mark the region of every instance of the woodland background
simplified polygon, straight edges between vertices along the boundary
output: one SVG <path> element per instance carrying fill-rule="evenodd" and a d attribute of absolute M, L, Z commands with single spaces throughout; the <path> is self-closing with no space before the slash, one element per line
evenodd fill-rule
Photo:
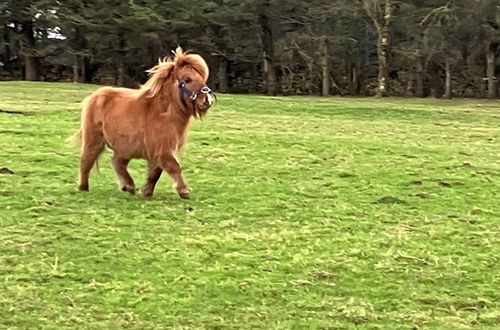
<path fill-rule="evenodd" d="M 495 97 L 499 95 L 496 74 L 500 68 L 500 0 L 311 0 L 211 0 L 204 1 L 184 0 L 0 0 L 0 80 L 67 81 L 117 85 L 135 87 L 147 78 L 145 71 L 179 44 L 186 49 L 192 49 L 206 57 L 212 72 L 210 83 L 218 92 L 283 94 L 350 95 L 391 95 L 425 97 Z"/>

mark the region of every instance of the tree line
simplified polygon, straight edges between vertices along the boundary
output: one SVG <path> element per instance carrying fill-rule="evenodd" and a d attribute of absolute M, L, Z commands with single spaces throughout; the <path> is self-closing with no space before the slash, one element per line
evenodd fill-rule
<path fill-rule="evenodd" d="M 219 92 L 282 94 L 360 95 L 391 95 L 425 97 L 495 97 L 499 94 L 496 73 L 499 69 L 500 47 L 500 0 L 209 0 L 203 1 L 181 0 L 0 0 L 0 80 L 18 79 L 55 81 L 61 80 L 135 87 L 146 80 L 145 71 L 178 45 L 202 54 L 207 59 L 212 72 L 210 82 Z"/>

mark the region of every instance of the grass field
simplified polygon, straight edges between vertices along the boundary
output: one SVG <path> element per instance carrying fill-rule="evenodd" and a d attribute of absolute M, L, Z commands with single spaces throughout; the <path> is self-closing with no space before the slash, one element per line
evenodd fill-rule
<path fill-rule="evenodd" d="M 187 181 L 194 189 L 191 200 L 182 200 L 172 191 L 170 179 L 162 175 L 152 202 L 118 191 L 107 151 L 101 160 L 101 173 L 92 172 L 90 194 L 76 191 L 78 149 L 64 142 L 79 126 L 79 102 L 98 86 L 56 83 L 0 82 L 0 110 L 26 112 L 22 114 L 0 112 L 0 169 L 0 183 L 0 328 L 176 329 L 409 329 L 500 328 L 500 105 L 499 101 L 323 98 L 307 97 L 219 96 L 219 101 L 204 120 L 195 123 L 180 161 Z M 139 187 L 145 179 L 145 162 L 133 161 L 131 171 Z"/>

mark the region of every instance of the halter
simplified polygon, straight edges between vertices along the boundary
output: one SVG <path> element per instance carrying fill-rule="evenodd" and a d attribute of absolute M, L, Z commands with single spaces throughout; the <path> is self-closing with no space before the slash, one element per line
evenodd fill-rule
<path fill-rule="evenodd" d="M 207 86 L 205 86 L 200 89 L 193 91 L 187 88 L 186 86 L 186 82 L 180 79 L 179 84 L 179 88 L 182 94 L 188 95 L 190 100 L 195 101 L 197 98 L 199 94 L 209 94 L 214 92 Z"/>

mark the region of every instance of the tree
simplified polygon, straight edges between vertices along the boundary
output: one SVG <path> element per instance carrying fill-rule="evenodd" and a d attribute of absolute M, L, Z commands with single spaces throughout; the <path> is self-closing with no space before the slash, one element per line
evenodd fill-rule
<path fill-rule="evenodd" d="M 2 0 L 0 7 L 0 79 L 65 80 L 134 86 L 146 81 L 145 71 L 178 45 L 200 52 L 207 60 L 212 72 L 209 83 L 221 92 L 261 92 L 272 95 L 279 93 L 291 94 L 352 95 L 400 95 L 448 97 L 459 96 L 498 96 L 497 72 L 500 55 L 500 9 L 498 0 L 357 0 L 307 0 L 213 0 L 202 2 L 194 0 Z"/>
<path fill-rule="evenodd" d="M 90 55 L 88 35 L 93 26 L 89 19 L 90 4 L 90 0 L 67 0 L 62 7 L 57 0 L 53 2 L 53 9 L 56 14 L 54 15 L 56 23 L 64 36 L 66 43 L 66 47 L 65 51 L 72 57 L 73 82 L 90 82 L 91 78 L 90 67 Z"/>
<path fill-rule="evenodd" d="M 437 90 L 443 90 L 443 96 L 450 99 L 452 95 L 452 88 L 451 84 L 452 76 L 452 68 L 459 60 L 459 54 L 452 40 L 456 35 L 460 22 L 457 11 L 453 7 L 451 2 L 447 0 L 441 0 L 439 1 L 416 1 L 408 9 L 408 13 L 415 18 L 413 28 L 408 29 L 410 33 L 414 33 L 414 38 L 410 39 L 413 43 L 410 47 L 413 51 L 415 55 L 414 59 L 416 63 L 416 96 L 420 97 L 424 97 L 424 77 L 429 70 L 429 66 L 433 65 L 432 73 L 444 71 L 445 76 L 444 81 L 444 86 L 441 86 L 441 81 L 440 77 L 431 77 L 429 87 L 432 96 L 440 96 Z M 412 21 L 408 18 L 405 22 Z"/>
<path fill-rule="evenodd" d="M 484 0 L 482 3 L 482 14 L 480 18 L 482 22 L 482 28 L 484 29 L 485 41 L 486 65 L 487 95 L 490 98 L 495 98 L 497 94 L 496 66 L 495 64 L 497 55 L 500 50 L 500 5 L 498 1 L 488 0 Z"/>
<path fill-rule="evenodd" d="M 388 71 L 388 49 L 390 45 L 390 32 L 391 22 L 393 18 L 392 15 L 392 7 L 393 5 L 392 0 L 362 0 L 367 14 L 373 23 L 377 31 L 378 36 L 377 41 L 378 69 L 378 83 L 377 96 L 388 96 L 388 90 L 389 76 Z"/>
<path fill-rule="evenodd" d="M 276 94 L 277 90 L 277 80 L 275 66 L 275 55 L 274 38 L 271 11 L 271 0 L 263 0 L 258 4 L 257 9 L 258 21 L 261 29 L 260 34 L 263 50 L 263 70 L 265 75 L 266 91 L 267 94 L 272 95 Z"/>
<path fill-rule="evenodd" d="M 35 37 L 35 21 L 40 18 L 37 14 L 35 5 L 35 1 L 23 0 L 8 0 L 6 10 L 2 16 L 5 21 L 4 28 L 11 32 L 8 34 L 10 38 L 9 50 L 11 50 L 17 54 L 22 58 L 24 66 L 24 73 L 23 75 L 26 80 L 40 80 L 40 57 L 37 51 L 37 40 Z"/>

